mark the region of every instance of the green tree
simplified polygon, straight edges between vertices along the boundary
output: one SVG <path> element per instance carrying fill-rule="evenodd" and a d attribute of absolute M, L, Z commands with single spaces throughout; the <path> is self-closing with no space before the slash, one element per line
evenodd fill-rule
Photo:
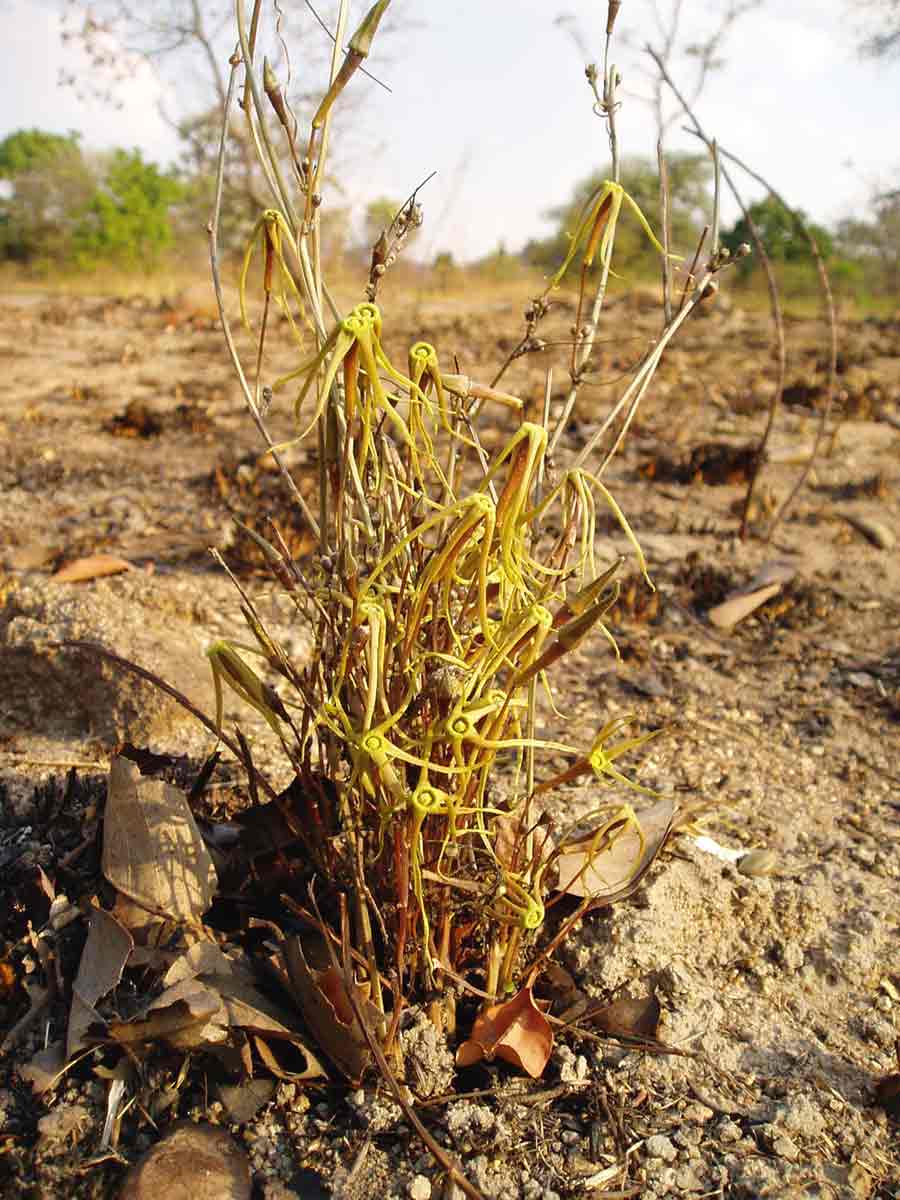
<path fill-rule="evenodd" d="M 747 210 L 770 260 L 775 263 L 804 264 L 812 262 L 811 250 L 802 226 L 806 227 L 815 239 L 822 257 L 827 260 L 834 252 L 834 239 L 827 230 L 811 221 L 802 210 L 791 211 L 772 196 L 766 198 L 751 205 Z M 741 243 L 753 244 L 748 221 L 742 215 L 730 229 L 722 234 L 722 244 L 734 252 Z M 756 264 L 754 255 L 740 260 L 738 270 L 745 277 L 751 273 Z"/>
<path fill-rule="evenodd" d="M 87 204 L 95 186 L 95 180 L 90 167 L 83 157 L 76 134 L 63 136 L 36 129 L 15 131 L 0 142 L 0 179 L 5 184 L 0 201 L 0 257 L 25 264 L 65 260 L 71 256 L 73 236 L 81 209 Z"/>
<path fill-rule="evenodd" d="M 131 267 L 156 265 L 161 252 L 172 242 L 171 208 L 183 197 L 184 189 L 173 174 L 161 171 L 155 164 L 144 161 L 140 152 L 120 150 L 113 151 L 100 185 L 85 208 L 75 232 L 74 242 L 77 259 L 84 265 L 100 260 L 113 260 Z"/>
<path fill-rule="evenodd" d="M 705 222 L 710 205 L 711 164 L 705 155 L 680 153 L 669 155 L 668 164 L 673 252 L 688 254 Z M 610 174 L 609 168 L 586 178 L 578 184 L 566 205 L 548 211 L 547 218 L 555 222 L 555 232 L 548 238 L 530 241 L 521 252 L 525 261 L 546 271 L 554 270 L 564 258 L 582 206 Z M 616 272 L 645 273 L 656 269 L 658 257 L 626 206 L 622 212 L 616 234 L 613 268 Z M 621 182 L 656 230 L 659 225 L 659 180 L 656 162 L 633 156 L 622 161 Z"/>

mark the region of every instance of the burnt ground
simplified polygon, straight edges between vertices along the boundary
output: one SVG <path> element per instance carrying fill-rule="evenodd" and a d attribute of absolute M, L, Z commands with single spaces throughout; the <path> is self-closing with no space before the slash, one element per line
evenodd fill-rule
<path fill-rule="evenodd" d="M 629 584 L 613 617 L 621 664 L 598 638 L 568 663 L 559 689 L 569 740 L 632 711 L 640 728 L 670 731 L 648 747 L 639 779 L 702 814 L 702 822 L 675 837 L 638 895 L 607 913 L 589 915 L 560 957 L 588 998 L 657 994 L 663 1009 L 660 1037 L 688 1055 L 651 1055 L 606 1038 L 560 1040 L 543 1081 L 528 1085 L 502 1064 L 467 1069 L 428 1104 L 424 1078 L 408 1080 L 429 1129 L 459 1154 L 486 1197 L 624 1196 L 819 1197 L 877 1200 L 900 1196 L 898 1113 L 876 1103 L 878 1082 L 897 1068 L 894 1045 L 900 1033 L 900 557 L 900 319 L 842 322 L 837 435 L 770 543 L 762 537 L 811 448 L 824 390 L 826 333 L 815 319 L 789 319 L 789 376 L 746 541 L 736 537 L 748 463 L 775 384 L 767 317 L 725 299 L 718 309 L 693 321 L 667 358 L 607 481 L 645 548 L 657 593 Z M 210 301 L 201 291 L 166 302 L 21 294 L 0 312 L 0 660 L 0 1035 L 15 1027 L 37 995 L 47 1004 L 0 1060 L 0 1193 L 48 1197 L 117 1195 L 126 1167 L 180 1118 L 226 1127 L 248 1154 L 257 1196 L 449 1196 L 432 1161 L 373 1079 L 350 1091 L 337 1080 L 311 1087 L 261 1074 L 257 1099 L 241 1110 L 208 1059 L 158 1051 L 136 1067 L 114 1147 L 99 1148 L 116 1052 L 101 1045 L 39 1096 L 18 1071 L 63 1030 L 86 927 L 81 907 L 102 893 L 96 837 L 111 749 L 125 737 L 186 756 L 187 777 L 214 741 L 172 709 L 154 710 L 118 676 L 42 652 L 40 634 L 99 637 L 155 667 L 211 707 L 201 654 L 204 641 L 241 629 L 236 599 L 206 550 L 216 544 L 251 589 L 265 590 L 246 540 L 235 539 L 230 514 L 259 527 L 273 513 L 298 557 L 312 542 L 267 465 L 232 379 Z M 471 377 L 486 381 L 520 337 L 522 304 L 473 287 L 467 297 L 425 292 L 383 301 L 389 344 L 399 356 L 421 337 Z M 642 294 L 610 303 L 591 375 L 559 458 L 584 443 L 659 321 Z M 730 630 L 711 625 L 708 610 L 773 559 L 794 569 L 782 592 Z M 515 361 L 503 382 L 538 412 L 549 357 L 565 380 L 565 347 Z M 60 566 L 98 552 L 128 560 L 128 573 L 80 583 L 52 581 Z M 699 828 L 728 849 L 769 849 L 771 874 L 751 876 L 696 846 Z M 237 771 L 224 764 L 214 782 L 209 815 L 225 815 L 243 796 Z M 544 337 L 564 344 L 573 316 L 571 303 L 550 316 Z M 611 518 L 599 517 L 600 552 L 627 549 Z M 302 489 L 314 487 L 313 465 L 304 447 L 289 452 Z M 277 441 L 292 436 L 290 416 L 275 405 L 270 426 Z M 591 807 L 589 790 L 573 789 L 558 800 L 575 812 Z M 57 930 L 51 895 L 76 905 Z M 502 421 L 487 440 L 499 445 L 508 431 Z"/>

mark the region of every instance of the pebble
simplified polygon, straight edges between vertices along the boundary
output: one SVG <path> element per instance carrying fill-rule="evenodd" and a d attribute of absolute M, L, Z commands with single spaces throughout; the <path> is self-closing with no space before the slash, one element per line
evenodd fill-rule
<path fill-rule="evenodd" d="M 799 1158 L 799 1149 L 796 1143 L 789 1137 L 782 1135 L 775 1139 L 772 1146 L 773 1151 L 777 1156 L 793 1162 Z"/>
<path fill-rule="evenodd" d="M 191 1200 L 251 1200 L 251 1179 L 249 1163 L 244 1153 L 226 1132 L 208 1125 L 179 1122 L 137 1162 L 126 1177 L 119 1195 L 119 1200 Z"/>
<path fill-rule="evenodd" d="M 409 1183 L 407 1189 L 410 1200 L 430 1200 L 432 1193 L 432 1188 L 431 1183 L 427 1177 L 418 1173 Z"/>
<path fill-rule="evenodd" d="M 737 865 L 738 872 L 749 877 L 763 877 L 771 875 L 777 866 L 777 855 L 769 849 L 759 849 L 748 852 L 741 857 Z"/>
<path fill-rule="evenodd" d="M 659 1158 L 669 1163 L 673 1162 L 677 1156 L 677 1149 L 671 1140 L 663 1135 L 653 1135 L 645 1142 L 645 1149 L 648 1156 L 652 1158 Z"/>
<path fill-rule="evenodd" d="M 721 1143 L 732 1143 L 738 1141 L 742 1136 L 741 1127 L 731 1120 L 726 1118 L 719 1123 L 716 1132 Z"/>

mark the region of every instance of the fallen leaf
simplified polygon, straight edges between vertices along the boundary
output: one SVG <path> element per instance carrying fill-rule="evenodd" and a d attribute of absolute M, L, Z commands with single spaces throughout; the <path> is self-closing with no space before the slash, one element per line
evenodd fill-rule
<path fill-rule="evenodd" d="M 585 1024 L 589 1021 L 611 1037 L 657 1041 L 660 1016 L 660 1005 L 655 995 L 638 999 L 624 998 L 609 1004 L 589 1004 L 578 1020 L 579 1024 Z"/>
<path fill-rule="evenodd" d="M 232 1122 L 242 1125 L 252 1120 L 259 1110 L 273 1098 L 277 1085 L 274 1079 L 251 1079 L 237 1085 L 220 1084 L 217 1091 L 218 1097 L 226 1109 Z"/>
<path fill-rule="evenodd" d="M 163 977 L 162 983 L 168 987 L 182 981 L 200 976 L 218 976 L 229 977 L 235 969 L 236 963 L 214 943 L 209 941 L 197 941 L 173 962 Z"/>
<path fill-rule="evenodd" d="M 67 1061 L 64 1041 L 58 1040 L 51 1043 L 39 1051 L 26 1063 L 17 1068 L 17 1075 L 31 1083 L 35 1095 L 41 1095 L 54 1087 L 59 1080 Z"/>
<path fill-rule="evenodd" d="M 626 827 L 610 846 L 591 855 L 592 834 L 564 846 L 556 861 L 559 875 L 554 890 L 578 897 L 590 898 L 596 906 L 609 905 L 625 898 L 634 891 L 665 843 L 671 830 L 675 809 L 674 800 L 663 796 L 653 805 L 636 813 L 643 837 L 643 848 L 637 831 L 632 827 Z"/>
<path fill-rule="evenodd" d="M 83 582 L 132 570 L 132 564 L 123 559 L 107 555 L 95 555 L 76 559 L 60 568 L 51 578 L 53 582 L 64 583 Z"/>
<path fill-rule="evenodd" d="M 146 1009 L 143 1014 L 129 1021 L 109 1022 L 109 1034 L 120 1043 L 133 1046 L 146 1042 L 163 1040 L 176 1049 L 188 1050 L 222 1042 L 227 1039 L 229 1022 L 224 1003 L 218 993 L 192 979 L 182 981 L 169 988 Z"/>
<path fill-rule="evenodd" d="M 103 835 L 102 871 L 111 884 L 150 913 L 161 914 L 177 921 L 198 922 L 211 903 L 217 887 L 215 868 L 183 792 L 161 780 L 142 778 L 137 767 L 122 757 L 115 757 L 111 763 Z"/>
<path fill-rule="evenodd" d="M 282 951 L 291 986 L 305 1022 L 321 1049 L 353 1083 L 359 1083 L 371 1059 L 371 1054 L 347 993 L 341 973 L 334 966 L 321 970 L 312 970 L 307 963 L 299 938 L 295 936 L 284 940 Z M 373 1010 L 361 988 L 357 1002 Z M 380 1020 L 380 1014 L 374 1012 L 375 1019 Z"/>
<path fill-rule="evenodd" d="M 299 1038 L 281 1039 L 270 1037 L 264 1039 L 258 1035 L 253 1035 L 253 1043 L 263 1063 L 272 1075 L 279 1079 L 289 1082 L 306 1082 L 313 1079 L 325 1077 L 326 1073 L 319 1060 L 307 1048 Z"/>
<path fill-rule="evenodd" d="M 549 1021 L 536 1004 L 530 987 L 525 987 L 509 1000 L 486 1008 L 476 1018 L 470 1039 L 462 1044 L 457 1051 L 456 1062 L 458 1066 L 472 1065 L 484 1059 L 491 1060 L 499 1058 L 523 1069 L 533 1078 L 537 1078 L 543 1073 L 553 1048 L 553 1034 Z"/>
<path fill-rule="evenodd" d="M 763 565 L 751 581 L 745 586 L 732 592 L 725 600 L 708 611 L 707 617 L 712 624 L 720 628 L 731 628 L 764 604 L 781 590 L 783 586 L 794 578 L 796 571 L 791 565 L 783 562 L 774 561 Z"/>
<path fill-rule="evenodd" d="M 71 1058 L 84 1043 L 84 1035 L 88 1028 L 100 1020 L 95 1004 L 119 983 L 123 970 L 134 947 L 132 936 L 110 913 L 100 908 L 94 908 L 91 912 L 88 936 L 82 953 L 73 987 L 67 1034 L 66 1050 L 67 1058 Z"/>

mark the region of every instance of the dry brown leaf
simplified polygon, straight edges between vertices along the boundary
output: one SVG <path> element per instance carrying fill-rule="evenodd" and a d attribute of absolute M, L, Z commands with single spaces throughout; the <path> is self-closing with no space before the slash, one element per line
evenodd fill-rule
<path fill-rule="evenodd" d="M 590 1004 L 577 1020 L 580 1025 L 590 1022 L 612 1037 L 657 1041 L 660 1016 L 660 1005 L 655 995 L 637 999 L 624 998 L 606 1005 Z"/>
<path fill-rule="evenodd" d="M 326 1076 L 325 1068 L 291 1025 L 291 1015 L 257 990 L 252 968 L 246 959 L 227 955 L 213 942 L 196 942 L 172 964 L 162 980 L 170 987 L 156 1003 L 157 1007 L 172 996 L 179 997 L 178 987 L 184 989 L 189 996 L 198 987 L 219 996 L 228 1026 L 251 1034 L 260 1056 L 268 1068 L 280 1079 L 303 1081 Z M 223 1023 L 222 1014 L 217 1011 L 214 1019 L 217 1024 Z"/>
<path fill-rule="evenodd" d="M 94 555 L 80 558 L 66 564 L 51 577 L 53 582 L 68 583 L 83 582 L 132 570 L 132 564 L 124 559 L 107 555 Z"/>
<path fill-rule="evenodd" d="M 522 869 L 526 834 L 532 832 L 532 853 L 536 855 L 538 862 L 545 862 L 552 852 L 553 842 L 545 823 L 545 811 L 533 798 L 529 798 L 514 811 L 496 818 L 494 826 L 495 833 L 494 850 L 498 861 L 511 870 Z"/>
<path fill-rule="evenodd" d="M 174 920 L 197 922 L 211 904 L 217 885 L 215 867 L 198 829 L 183 792 L 161 780 L 142 778 L 137 767 L 123 757 L 115 757 L 111 763 L 103 835 L 102 870 L 107 879 L 122 893 L 150 912 L 164 915 Z"/>
<path fill-rule="evenodd" d="M 247 1124 L 274 1095 L 277 1085 L 274 1079 L 248 1079 L 237 1085 L 220 1084 L 217 1089 L 217 1096 L 225 1107 L 232 1122 L 241 1125 Z"/>
<path fill-rule="evenodd" d="M 149 1006 L 143 1015 L 127 1022 L 111 1022 L 108 1033 L 117 1041 L 127 1045 L 163 1040 L 176 1049 L 188 1050 L 224 1042 L 228 1035 L 228 1016 L 223 1002 L 218 993 L 193 979 L 182 981 L 169 988 Z"/>
<path fill-rule="evenodd" d="M 774 561 L 763 565 L 752 580 L 745 586 L 732 592 L 725 600 L 708 611 L 707 615 L 710 622 L 718 628 L 729 629 L 761 606 L 780 591 L 782 587 L 793 579 L 796 573 L 790 564 Z"/>
<path fill-rule="evenodd" d="M 308 965 L 299 938 L 295 936 L 285 940 L 282 949 L 290 983 L 305 1022 L 323 1051 L 353 1083 L 359 1083 L 371 1059 L 371 1054 L 347 993 L 341 973 L 334 966 L 314 972 Z M 358 1003 L 366 1009 L 373 1009 L 359 988 Z M 381 1019 L 376 1011 L 374 1017 Z"/>
<path fill-rule="evenodd" d="M 51 1043 L 39 1051 L 26 1063 L 17 1068 L 17 1075 L 31 1083 L 34 1093 L 40 1095 L 54 1087 L 59 1080 L 67 1061 L 64 1042 L 60 1040 Z"/>
<path fill-rule="evenodd" d="M 729 629 L 754 612 L 781 590 L 782 584 L 774 583 L 748 594 L 743 593 L 730 596 L 725 601 L 709 610 L 707 614 L 709 621 L 718 628 Z"/>
<path fill-rule="evenodd" d="M 95 907 L 91 912 L 88 936 L 83 950 L 74 984 L 68 1025 L 66 1049 L 67 1058 L 71 1058 L 84 1043 L 84 1035 L 89 1027 L 100 1019 L 95 1006 L 97 1002 L 117 985 L 134 946 L 131 934 L 109 912 Z"/>
<path fill-rule="evenodd" d="M 326 1073 L 321 1063 L 299 1038 L 274 1038 L 270 1036 L 264 1039 L 258 1035 L 253 1035 L 253 1043 L 263 1063 L 269 1072 L 277 1078 L 289 1082 L 306 1082 L 313 1079 L 325 1077 Z"/>
<path fill-rule="evenodd" d="M 250 970 L 242 963 L 238 964 L 221 950 L 219 946 L 209 941 L 197 941 L 173 962 L 163 977 L 162 983 L 168 987 L 184 980 L 198 977 L 213 976 L 230 977 L 237 966 L 243 972 Z"/>
<path fill-rule="evenodd" d="M 456 1057 L 457 1066 L 468 1066 L 485 1059 L 489 1061 L 499 1058 L 523 1069 L 533 1078 L 538 1078 L 543 1072 L 552 1051 L 553 1037 L 550 1023 L 535 1002 L 530 987 L 525 987 L 509 1000 L 489 1007 L 481 1012 L 474 1023 L 471 1038 L 459 1047 Z"/>
<path fill-rule="evenodd" d="M 555 889 L 573 896 L 592 899 L 597 906 L 611 904 L 625 898 L 634 891 L 665 843 L 671 829 L 675 810 L 674 800 L 663 796 L 653 805 L 636 813 L 644 839 L 643 850 L 639 835 L 633 827 L 626 828 L 610 847 L 591 856 L 591 833 L 577 842 L 569 843 L 557 859 L 558 877 Z"/>

